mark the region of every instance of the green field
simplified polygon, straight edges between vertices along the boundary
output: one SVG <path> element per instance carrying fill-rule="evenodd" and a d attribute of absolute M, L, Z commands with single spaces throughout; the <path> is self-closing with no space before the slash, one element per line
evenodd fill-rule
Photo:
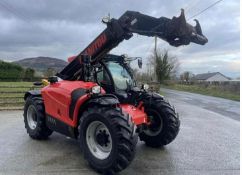
<path fill-rule="evenodd" d="M 14 87 L 27 86 L 31 86 L 34 84 L 31 82 L 0 82 L 0 86 L 11 87 L 11 86 Z"/>
<path fill-rule="evenodd" d="M 32 82 L 0 82 L 0 110 L 13 109 L 23 109 L 24 101 L 23 97 L 25 92 L 31 89 L 32 89 L 36 88 L 34 87 Z"/>
<path fill-rule="evenodd" d="M 168 86 L 166 85 L 162 86 L 165 88 L 177 90 L 190 92 L 195 93 L 211 96 L 223 98 L 238 101 L 240 101 L 240 94 L 238 93 L 233 92 L 229 91 L 225 91 L 217 88 L 214 86 L 213 86 L 206 88 L 196 85 L 191 85 L 177 84 L 173 84 Z"/>

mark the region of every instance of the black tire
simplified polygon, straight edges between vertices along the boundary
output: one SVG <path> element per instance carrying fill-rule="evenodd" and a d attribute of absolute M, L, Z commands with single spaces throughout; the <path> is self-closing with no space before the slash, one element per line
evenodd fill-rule
<path fill-rule="evenodd" d="M 133 159 L 135 155 L 135 150 L 138 136 L 135 132 L 135 128 L 134 125 L 129 118 L 123 114 L 119 108 L 96 106 L 90 107 L 85 111 L 81 117 L 79 126 L 78 131 L 79 129 L 79 136 L 80 144 L 84 154 L 85 159 L 89 162 L 90 166 L 100 173 L 105 173 L 112 174 L 120 171 L 126 168 L 130 164 Z M 87 139 L 91 136 L 87 136 L 89 126 L 90 126 L 95 122 L 100 122 L 104 124 L 108 130 L 110 135 L 107 137 L 112 139 L 111 142 L 112 147 L 108 156 L 102 159 L 94 155 L 89 148 Z"/>
<path fill-rule="evenodd" d="M 140 140 L 145 142 L 147 146 L 154 147 L 160 147 L 164 145 L 166 145 L 172 142 L 176 137 L 179 131 L 180 124 L 180 120 L 179 119 L 178 114 L 176 114 L 175 109 L 166 101 L 162 99 L 157 99 L 149 101 L 149 103 L 145 103 L 145 112 L 146 112 L 148 116 L 152 116 L 151 119 L 151 124 L 146 131 L 144 131 L 139 134 Z"/>
<path fill-rule="evenodd" d="M 26 100 L 24 108 L 24 121 L 27 132 L 31 138 L 39 140 L 46 139 L 51 135 L 53 131 L 49 129 L 46 125 L 45 120 L 45 112 L 44 105 L 42 99 L 38 97 L 33 97 L 31 96 L 26 99 Z M 28 109 L 30 110 L 29 108 L 34 111 L 34 117 L 36 121 L 36 127 L 33 128 L 33 127 L 29 125 L 27 113 L 28 113 Z"/>

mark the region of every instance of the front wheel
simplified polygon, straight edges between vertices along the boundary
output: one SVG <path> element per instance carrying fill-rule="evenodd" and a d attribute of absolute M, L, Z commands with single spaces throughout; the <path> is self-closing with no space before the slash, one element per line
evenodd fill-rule
<path fill-rule="evenodd" d="M 145 103 L 145 112 L 147 113 L 150 124 L 146 130 L 139 134 L 140 140 L 145 142 L 147 146 L 154 147 L 160 147 L 164 145 L 166 145 L 173 141 L 176 137 L 179 131 L 180 123 L 178 116 L 175 112 L 174 108 L 167 102 L 162 99 L 151 101 L 149 103 Z"/>
<path fill-rule="evenodd" d="M 43 102 L 41 98 L 33 97 L 31 96 L 26 99 L 26 100 L 24 108 L 24 121 L 27 132 L 31 138 L 40 140 L 42 139 L 46 139 L 51 135 L 53 131 L 49 129 L 46 125 L 45 120 L 45 110 Z"/>
<path fill-rule="evenodd" d="M 136 144 L 137 136 L 134 132 L 134 124 L 128 120 L 129 118 L 122 114 L 120 110 L 116 108 L 108 107 L 99 107 L 91 107 L 81 116 L 79 128 L 79 137 L 81 145 L 85 158 L 93 168 L 100 172 L 105 173 L 113 173 L 118 172 L 124 169 L 130 164 L 134 157 L 135 153 L 135 148 Z"/>

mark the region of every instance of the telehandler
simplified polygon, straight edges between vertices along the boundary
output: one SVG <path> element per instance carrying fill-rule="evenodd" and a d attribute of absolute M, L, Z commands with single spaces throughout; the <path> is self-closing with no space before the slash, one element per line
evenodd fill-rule
<path fill-rule="evenodd" d="M 48 82 L 41 90 L 33 90 L 25 93 L 24 120 L 26 130 L 31 138 L 40 140 L 48 138 L 54 131 L 79 140 L 81 148 L 85 158 L 94 169 L 102 173 L 116 173 L 126 168 L 132 161 L 135 155 L 136 146 L 138 138 L 148 146 L 153 147 L 160 147 L 168 144 L 173 141 L 179 132 L 180 120 L 174 109 L 166 99 L 157 93 L 150 92 L 146 84 L 138 87 L 129 64 L 129 62 L 135 59 L 124 55 L 118 56 L 107 53 L 124 40 L 130 39 L 134 33 L 141 35 L 152 37 L 156 36 L 166 41 L 171 45 L 177 47 L 183 45 L 187 45 L 191 42 L 198 44 L 203 45 L 208 41 L 202 32 L 199 22 L 196 20 L 196 26 L 194 27 L 186 22 L 183 9 L 180 16 L 171 19 L 164 17 L 157 18 L 132 11 L 127 11 L 118 19 L 103 18 L 102 22 L 107 25 L 106 29 L 95 39 L 78 55 L 68 59 L 69 63 L 63 70 L 52 77 L 49 77 Z M 138 58 L 138 66 L 142 66 L 141 59 Z"/>

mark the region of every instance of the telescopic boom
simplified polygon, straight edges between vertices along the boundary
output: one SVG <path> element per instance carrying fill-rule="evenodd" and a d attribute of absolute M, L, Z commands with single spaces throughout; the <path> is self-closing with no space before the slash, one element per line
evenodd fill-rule
<path fill-rule="evenodd" d="M 179 17 L 174 17 L 171 19 L 164 17 L 157 18 L 142 14 L 138 12 L 130 11 L 125 12 L 119 19 L 107 19 L 102 21 L 107 24 L 107 28 L 95 39 L 77 56 L 59 73 L 56 75 L 65 80 L 72 80 L 80 70 L 82 67 L 82 55 L 88 55 L 92 64 L 94 64 L 101 60 L 106 54 L 124 40 L 128 40 L 132 37 L 134 33 L 141 35 L 152 37 L 156 36 L 166 41 L 171 45 L 177 47 L 183 45 L 187 45 L 191 42 L 202 45 L 206 44 L 208 41 L 206 37 L 202 33 L 201 27 L 198 21 L 199 20 L 195 20 L 196 26 L 194 27 L 186 22 L 183 8 Z"/>

